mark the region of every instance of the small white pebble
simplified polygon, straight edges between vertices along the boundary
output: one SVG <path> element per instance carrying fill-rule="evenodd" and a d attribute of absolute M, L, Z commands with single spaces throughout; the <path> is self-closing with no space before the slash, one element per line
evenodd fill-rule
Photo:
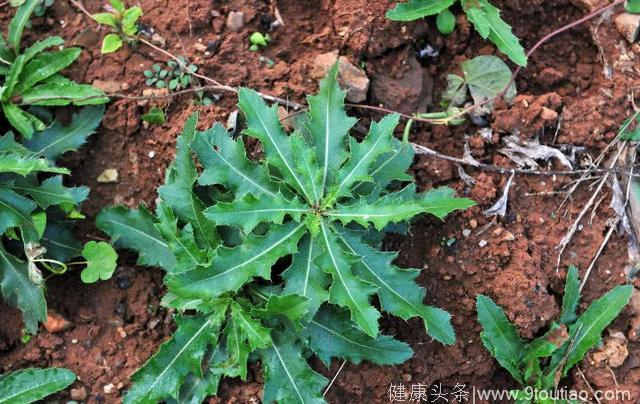
<path fill-rule="evenodd" d="M 580 224 L 577 229 L 578 231 L 582 231 L 584 227 L 582 224 Z"/>
<path fill-rule="evenodd" d="M 609 270 L 605 270 L 605 273 L 608 275 L 612 274 L 611 273 L 611 271 Z"/>
<path fill-rule="evenodd" d="M 78 342 L 78 340 L 74 338 L 74 339 L 71 340 L 72 344 L 77 344 Z"/>
<path fill-rule="evenodd" d="M 472 230 L 464 228 L 462 233 L 465 238 L 470 236 L 471 232 L 471 231 Z"/>
<path fill-rule="evenodd" d="M 148 154 L 149 158 L 152 159 L 155 157 L 155 151 L 150 151 Z"/>
<path fill-rule="evenodd" d="M 110 394 L 114 392 L 115 391 L 115 387 L 113 383 L 112 383 L 105 385 L 103 388 L 104 393 L 106 394 Z"/>
<path fill-rule="evenodd" d="M 484 240 L 480 240 L 479 244 L 479 248 L 480 246 L 481 248 L 486 246 L 488 243 L 487 241 L 483 239 Z"/>

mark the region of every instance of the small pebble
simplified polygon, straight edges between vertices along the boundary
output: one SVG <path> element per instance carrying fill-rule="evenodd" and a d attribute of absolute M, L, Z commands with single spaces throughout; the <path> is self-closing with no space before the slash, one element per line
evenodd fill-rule
<path fill-rule="evenodd" d="M 113 168 L 108 168 L 110 169 L 106 169 L 98 176 L 97 181 L 99 183 L 114 183 L 118 182 L 118 172 L 117 170 Z"/>
<path fill-rule="evenodd" d="M 68 329 L 72 327 L 72 323 L 58 313 L 50 309 L 47 314 L 47 319 L 44 325 L 45 329 L 50 333 L 57 333 Z"/>
<path fill-rule="evenodd" d="M 70 391 L 70 395 L 71 399 L 81 401 L 87 398 L 87 390 L 85 386 L 81 386 L 77 388 L 72 388 Z"/>
<path fill-rule="evenodd" d="M 471 231 L 472 230 L 464 228 L 462 233 L 465 238 L 469 237 L 471 235 Z"/>
<path fill-rule="evenodd" d="M 115 392 L 116 389 L 113 383 L 109 383 L 103 387 L 103 390 L 105 394 L 110 394 L 114 392 Z"/>
<path fill-rule="evenodd" d="M 131 279 L 130 281 L 129 277 L 123 276 L 118 276 L 116 279 L 116 286 L 120 289 L 128 289 L 131 285 Z"/>
<path fill-rule="evenodd" d="M 240 12 L 231 11 L 228 15 L 226 25 L 227 23 L 227 28 L 232 31 L 235 32 L 239 31 L 244 25 L 244 13 Z"/>
<path fill-rule="evenodd" d="M 478 225 L 477 220 L 473 219 L 472 218 L 469 222 L 469 226 L 473 229 L 475 229 L 477 226 Z"/>
<path fill-rule="evenodd" d="M 153 159 L 154 158 L 156 154 L 155 155 L 155 151 L 151 151 L 148 153 L 148 157 L 151 159 Z"/>
<path fill-rule="evenodd" d="M 484 240 L 480 240 L 479 244 L 479 248 L 480 246 L 481 248 L 486 246 L 488 243 L 487 241 L 483 239 Z"/>
<path fill-rule="evenodd" d="M 404 373 L 402 376 L 402 380 L 406 383 L 407 383 L 411 382 L 412 378 L 412 375 L 407 373 Z"/>

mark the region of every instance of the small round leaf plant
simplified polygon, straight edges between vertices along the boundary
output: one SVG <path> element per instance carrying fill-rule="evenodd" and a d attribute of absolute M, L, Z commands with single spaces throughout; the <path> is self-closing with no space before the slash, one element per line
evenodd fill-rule
<path fill-rule="evenodd" d="M 114 207 L 103 210 L 96 223 L 120 245 L 139 251 L 139 264 L 165 268 L 168 291 L 162 304 L 176 310 L 177 331 L 133 377 L 134 385 L 124 398 L 125 403 L 150 403 L 171 398 L 196 402 L 216 393 L 222 376 L 246 378 L 248 360 L 260 360 L 264 374 L 264 403 L 324 403 L 322 392 L 329 381 L 310 367 L 307 360 L 313 353 L 326 364 L 336 357 L 358 363 L 364 360 L 383 365 L 404 363 L 413 353 L 407 344 L 379 332 L 381 310 L 404 319 L 421 318 L 429 335 L 445 344 L 453 344 L 456 338 L 447 311 L 423 304 L 425 292 L 415 281 L 420 271 L 393 266 L 396 254 L 379 250 L 385 232 L 407 228 L 409 219 L 425 213 L 442 219 L 450 212 L 472 206 L 472 200 L 455 197 L 452 189 L 440 188 L 419 194 L 407 171 L 414 157 L 411 146 L 392 137 L 400 117 L 391 115 L 372 123 L 368 134 L 360 141 L 348 134 L 357 120 L 345 115 L 344 94 L 336 81 L 337 64 L 321 83 L 319 94 L 308 97 L 309 111 L 298 120 L 296 129 L 289 136 L 280 124 L 276 105 L 268 107 L 257 91 L 240 89 L 238 105 L 247 119 L 244 135 L 259 140 L 264 150 L 262 160 L 248 159 L 242 138 L 234 139 L 219 123 L 204 132 L 196 131 L 197 116 L 191 116 L 178 140 L 176 161 L 168 168 L 165 184 L 160 188 L 155 216 L 142 206 L 136 210 Z M 203 170 L 198 170 L 192 156 L 196 156 Z"/>

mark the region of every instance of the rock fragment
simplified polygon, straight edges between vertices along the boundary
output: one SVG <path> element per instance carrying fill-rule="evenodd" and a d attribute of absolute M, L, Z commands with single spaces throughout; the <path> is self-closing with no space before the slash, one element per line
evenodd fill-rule
<path fill-rule="evenodd" d="M 70 328 L 73 325 L 68 320 L 58 313 L 50 309 L 47 314 L 47 319 L 44 325 L 45 329 L 50 333 L 55 333 L 63 331 Z"/>
<path fill-rule="evenodd" d="M 614 23 L 616 27 L 625 39 L 631 43 L 637 41 L 640 33 L 640 14 L 623 13 L 615 17 Z"/>
<path fill-rule="evenodd" d="M 118 172 L 117 170 L 113 168 L 108 168 L 110 169 L 106 169 L 98 176 L 97 181 L 99 183 L 114 183 L 118 182 Z"/>
<path fill-rule="evenodd" d="M 240 30 L 244 25 L 244 13 L 240 12 L 232 11 L 228 14 L 226 23 L 227 27 L 230 31 L 236 32 Z"/>
<path fill-rule="evenodd" d="M 311 73 L 312 77 L 319 79 L 323 78 L 331 67 L 339 60 L 340 66 L 338 77 L 338 81 L 341 86 L 347 90 L 346 100 L 350 102 L 357 103 L 365 101 L 367 97 L 370 81 L 366 74 L 360 69 L 349 61 L 345 56 L 338 56 L 338 50 L 318 55 L 314 60 Z"/>

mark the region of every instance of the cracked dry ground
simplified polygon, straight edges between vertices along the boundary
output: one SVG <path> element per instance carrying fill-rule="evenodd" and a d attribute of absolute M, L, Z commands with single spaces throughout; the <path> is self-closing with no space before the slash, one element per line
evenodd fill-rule
<path fill-rule="evenodd" d="M 416 356 L 401 366 L 346 365 L 327 396 L 330 403 L 387 402 L 390 383 L 437 385 L 450 388 L 459 383 L 480 388 L 511 388 L 514 382 L 497 365 L 480 343 L 473 298 L 480 292 L 496 299 L 525 338 L 535 336 L 558 314 L 567 265 L 586 269 L 608 230 L 610 190 L 564 252 L 560 272 L 556 272 L 556 246 L 592 193 L 586 184 L 558 211 L 563 195 L 549 194 L 573 180 L 569 177 L 515 176 L 506 216 L 493 222 L 481 213 L 500 196 L 508 177 L 494 172 L 466 170 L 477 182 L 469 187 L 458 176 L 457 167 L 445 161 L 424 157 L 416 159 L 413 172 L 421 189 L 447 184 L 480 204 L 441 223 L 431 218 L 416 222 L 409 237 L 392 237 L 386 247 L 400 251 L 399 265 L 423 268 L 419 281 L 427 290 L 429 302 L 452 312 L 458 343 L 448 348 L 430 340 L 418 321 L 383 320 L 384 330 L 411 344 Z M 270 12 L 268 2 L 256 0 L 140 0 L 145 14 L 141 21 L 162 35 L 170 52 L 187 56 L 203 73 L 230 85 L 242 85 L 299 102 L 318 87 L 311 74 L 316 56 L 337 50 L 355 64 L 363 61 L 374 87 L 387 85 L 392 91 L 370 90 L 367 102 L 411 112 L 420 107 L 434 107 L 446 84 L 445 76 L 470 56 L 495 53 L 494 47 L 480 39 L 463 19 L 456 33 L 443 39 L 430 21 L 400 24 L 383 19 L 391 0 L 278 0 L 285 25 L 272 33 L 273 43 L 261 53 L 248 52 L 247 38 Z M 461 156 L 466 135 L 475 159 L 507 168 L 511 163 L 499 153 L 501 138 L 516 132 L 522 138 L 587 147 L 584 156 L 596 157 L 615 136 L 620 122 L 630 114 L 632 89 L 640 84 L 638 65 L 640 46 L 627 44 L 610 21 L 584 26 L 561 35 L 541 47 L 517 81 L 519 95 L 513 106 L 499 105 L 491 121 L 492 136 L 482 136 L 471 122 L 454 128 L 415 124 L 410 140 L 449 155 Z M 27 344 L 20 342 L 21 319 L 17 311 L 0 304 L 0 372 L 30 366 L 65 366 L 77 373 L 80 379 L 59 398 L 114 403 L 129 386 L 129 377 L 169 335 L 172 329 L 171 314 L 158 306 L 162 288 L 160 270 L 134 267 L 135 256 L 124 254 L 113 280 L 85 286 L 74 273 L 51 280 L 46 297 L 51 307 L 73 323 L 70 329 L 53 335 L 43 330 Z M 156 187 L 162 182 L 165 168 L 173 158 L 176 136 L 190 112 L 201 111 L 201 128 L 226 119 L 236 103 L 233 94 L 219 94 L 221 99 L 210 107 L 196 107 L 189 96 L 176 97 L 168 107 L 168 124 L 148 127 L 141 125 L 140 116 L 149 108 L 128 100 L 116 100 L 110 104 L 102 126 L 80 152 L 68 155 L 63 163 L 73 170 L 71 181 L 93 189 L 84 210 L 91 220 L 103 206 L 117 203 L 154 205 Z M 45 19 L 35 19 L 30 37 L 55 33 L 86 48 L 79 62 L 66 73 L 76 80 L 90 83 L 100 79 L 117 92 L 138 95 L 145 89 L 143 71 L 164 57 L 144 46 L 128 48 L 111 55 L 100 55 L 97 27 L 63 0 L 59 0 Z M 625 333 L 629 357 L 617 368 L 590 355 L 579 365 L 585 377 L 573 371 L 564 383 L 574 389 L 613 389 L 617 385 L 632 392 L 632 402 L 640 402 L 640 300 L 637 296 L 608 330 Z M 577 0 L 495 1 L 528 49 L 543 35 L 585 14 Z M 593 270 L 584 291 L 583 306 L 624 280 L 629 263 L 626 238 L 615 233 Z M 261 376 L 254 364 L 246 384 L 236 380 L 225 381 L 215 402 L 257 403 L 261 395 Z M 226 29 L 226 17 L 230 11 L 243 11 L 246 23 L 237 33 Z M 95 180 L 105 168 L 116 168 L 121 176 L 117 184 L 100 184 Z M 440 49 L 438 58 L 416 60 L 416 50 L 428 44 Z M 102 237 L 88 219 L 78 231 L 78 237 Z M 318 361 L 315 368 L 330 378 L 337 372 L 340 362 L 327 369 Z M 204 56 L 198 44 L 215 42 L 213 56 Z M 365 127 L 374 115 L 352 108 Z M 12 11 L 0 10 L 0 24 L 5 30 Z M 85 5 L 92 13 L 100 9 L 101 1 L 86 1 Z M 271 69 L 259 59 L 260 54 L 274 61 Z M 610 80 L 604 74 L 605 62 L 614 72 Z"/>

